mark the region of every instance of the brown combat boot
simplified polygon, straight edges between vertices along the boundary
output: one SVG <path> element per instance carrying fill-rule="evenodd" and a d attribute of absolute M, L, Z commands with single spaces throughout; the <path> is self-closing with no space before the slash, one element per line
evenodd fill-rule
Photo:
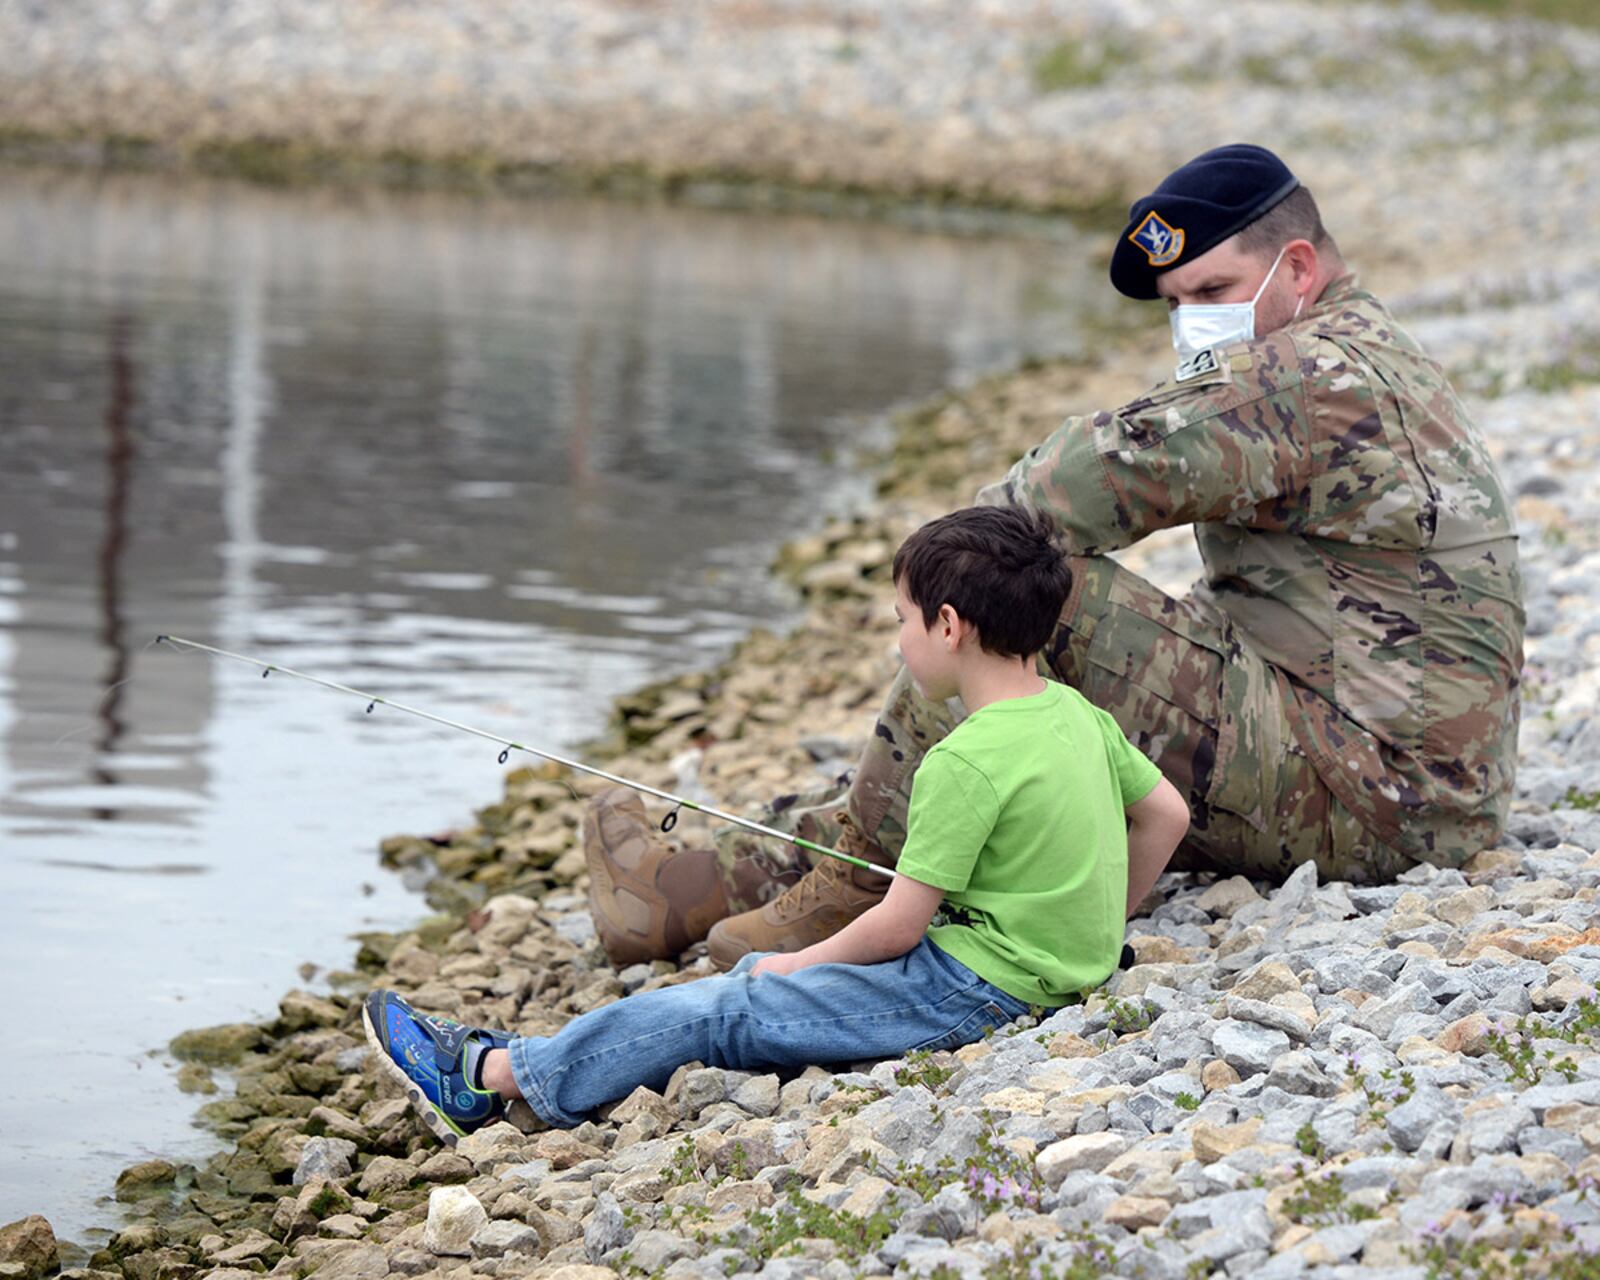
<path fill-rule="evenodd" d="M 607 956 L 617 968 L 652 959 L 673 959 L 701 938 L 729 910 L 712 849 L 672 850 L 661 841 L 637 793 L 619 786 L 595 795 L 584 815 L 583 838 L 589 876 L 588 900 L 599 937 Z"/>
<path fill-rule="evenodd" d="M 794 952 L 828 937 L 884 899 L 891 877 L 818 854 L 820 862 L 799 881 L 761 907 L 721 920 L 708 934 L 708 951 L 714 963 L 722 970 L 730 969 L 748 952 Z M 887 867 L 888 858 L 845 817 L 839 851 Z"/>

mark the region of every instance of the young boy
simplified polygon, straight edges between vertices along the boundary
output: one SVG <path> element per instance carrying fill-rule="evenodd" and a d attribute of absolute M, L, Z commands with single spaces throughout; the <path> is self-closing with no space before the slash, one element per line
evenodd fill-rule
<path fill-rule="evenodd" d="M 1029 1010 L 1073 1003 L 1117 966 L 1126 915 L 1143 899 L 1188 827 L 1187 809 L 1177 790 L 1125 739 L 1114 720 L 1070 688 L 1041 679 L 1033 665 L 1070 591 L 1071 572 L 1042 519 L 1017 508 L 964 509 L 925 525 L 904 542 L 893 561 L 900 654 L 923 694 L 936 700 L 960 696 L 968 717 L 928 753 L 915 776 L 904 848 L 885 898 L 832 936 L 799 952 L 746 956 L 730 973 L 628 997 L 577 1017 L 553 1037 L 516 1038 L 418 1013 L 392 992 L 373 991 L 363 1009 L 367 1036 L 433 1132 L 446 1142 L 501 1117 L 509 1100 L 524 1099 L 543 1122 L 568 1128 L 642 1084 L 661 1091 L 675 1069 L 691 1060 L 742 1071 L 847 1061 L 964 1045 Z M 942 904 L 949 922 L 930 927 Z"/>

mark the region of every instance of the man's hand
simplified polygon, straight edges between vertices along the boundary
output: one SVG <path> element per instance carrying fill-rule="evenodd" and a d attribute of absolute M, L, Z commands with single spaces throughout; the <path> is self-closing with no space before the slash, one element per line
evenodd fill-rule
<path fill-rule="evenodd" d="M 811 963 L 804 958 L 804 951 L 793 953 L 775 953 L 765 956 L 752 967 L 750 975 L 755 976 L 768 973 L 784 976 L 806 967 Z"/>

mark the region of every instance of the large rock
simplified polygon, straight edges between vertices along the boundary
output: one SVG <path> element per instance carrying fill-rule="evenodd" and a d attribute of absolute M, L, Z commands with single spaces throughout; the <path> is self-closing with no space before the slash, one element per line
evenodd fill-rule
<path fill-rule="evenodd" d="M 779 1078 L 776 1074 L 757 1075 L 739 1085 L 730 1095 L 732 1101 L 744 1110 L 759 1117 L 769 1117 L 776 1114 L 779 1106 L 780 1090 Z"/>
<path fill-rule="evenodd" d="M 1223 1001 L 1223 1014 L 1229 1018 L 1280 1031 L 1302 1044 L 1309 1041 L 1312 1028 L 1302 1016 L 1278 1005 L 1231 995 Z M 1292 993 L 1282 993 L 1274 999 L 1281 999 Z M 1291 994 L 1299 995 L 1298 991 Z"/>
<path fill-rule="evenodd" d="M 1082 1134 L 1067 1138 L 1046 1147 L 1037 1156 L 1037 1169 L 1044 1182 L 1052 1188 L 1058 1187 L 1068 1174 L 1080 1170 L 1099 1171 L 1127 1150 L 1130 1140 L 1122 1134 L 1110 1132 Z"/>
<path fill-rule="evenodd" d="M 639 1232 L 630 1244 L 631 1263 L 645 1274 L 660 1273 L 680 1259 L 695 1256 L 698 1251 L 697 1246 L 686 1239 L 670 1231 L 653 1229 Z"/>
<path fill-rule="evenodd" d="M 730 1073 L 717 1068 L 700 1067 L 685 1073 L 674 1099 L 682 1117 L 694 1117 L 706 1108 L 727 1098 L 730 1079 Z"/>
<path fill-rule="evenodd" d="M 32 1215 L 0 1228 L 0 1263 L 22 1268 L 15 1275 L 21 1280 L 32 1280 L 56 1269 L 58 1260 L 57 1243 L 50 1223 L 42 1216 Z"/>
<path fill-rule="evenodd" d="M 427 1218 L 423 1238 L 423 1248 L 437 1256 L 470 1256 L 472 1252 L 471 1242 L 476 1232 L 488 1222 L 487 1212 L 475 1196 L 463 1186 L 439 1187 L 430 1193 Z"/>
<path fill-rule="evenodd" d="M 340 1180 L 352 1173 L 352 1164 L 357 1152 L 356 1144 L 341 1138 L 313 1137 L 304 1144 L 292 1180 L 294 1186 L 303 1186 L 316 1179 Z"/>
<path fill-rule="evenodd" d="M 1329 1098 L 1338 1092 L 1339 1086 L 1319 1065 L 1310 1053 L 1302 1050 L 1282 1055 L 1274 1061 L 1266 1080 L 1266 1087 L 1274 1087 L 1291 1094 Z"/>
<path fill-rule="evenodd" d="M 1271 895 L 1267 900 L 1271 919 L 1290 920 L 1303 909 L 1318 887 L 1318 874 L 1316 864 L 1308 861 L 1297 867 Z"/>
<path fill-rule="evenodd" d="M 908 1088 L 900 1090 L 868 1108 L 859 1118 L 871 1120 L 875 1139 L 901 1156 L 907 1156 L 918 1149 L 930 1147 L 937 1139 L 945 1126 L 930 1104 L 930 1096 L 922 1088 Z"/>
<path fill-rule="evenodd" d="M 1549 1109 L 1564 1106 L 1600 1106 L 1600 1079 L 1589 1079 L 1567 1084 L 1541 1084 L 1526 1090 L 1520 1095 L 1519 1102 L 1533 1111 L 1536 1117 L 1542 1119 Z"/>
<path fill-rule="evenodd" d="M 256 1260 L 269 1267 L 283 1256 L 283 1246 L 265 1233 L 255 1230 L 245 1232 L 244 1238 L 216 1252 L 210 1261 L 220 1267 L 246 1266 Z"/>
<path fill-rule="evenodd" d="M 366 1126 L 333 1107 L 322 1105 L 314 1108 L 307 1117 L 306 1132 L 314 1136 L 324 1136 L 344 1141 L 358 1147 L 369 1141 L 369 1132 Z"/>
<path fill-rule="evenodd" d="M 1176 1206 L 1166 1221 L 1168 1233 L 1181 1241 L 1233 1222 L 1247 1220 L 1258 1226 L 1267 1222 L 1267 1190 L 1251 1189 L 1204 1197 Z"/>
<path fill-rule="evenodd" d="M 180 1060 L 204 1063 L 208 1065 L 231 1065 L 240 1061 L 244 1055 L 265 1044 L 266 1035 L 261 1027 L 246 1023 L 235 1023 L 197 1029 L 181 1033 L 170 1042 L 170 1051 Z"/>
<path fill-rule="evenodd" d="M 1050 1057 L 1068 1059 L 1098 1056 L 1104 1051 L 1103 1047 L 1072 1033 L 1061 1033 L 1051 1037 L 1046 1045 Z"/>
<path fill-rule="evenodd" d="M 566 1170 L 584 1161 L 603 1157 L 605 1153 L 603 1149 L 582 1141 L 567 1130 L 551 1130 L 538 1135 L 532 1145 L 532 1158 L 548 1160 L 554 1170 Z"/>
<path fill-rule="evenodd" d="M 1196 1120 L 1190 1127 L 1188 1133 L 1195 1158 L 1203 1164 L 1209 1164 L 1252 1145 L 1255 1141 L 1263 1123 L 1259 1117 L 1235 1125 L 1219 1126 Z"/>
<path fill-rule="evenodd" d="M 776 1198 L 771 1183 L 759 1180 L 749 1180 L 737 1182 L 724 1181 L 712 1189 L 707 1195 L 706 1204 L 714 1217 L 736 1212 L 742 1218 L 752 1211 L 769 1207 L 774 1203 Z"/>
<path fill-rule="evenodd" d="M 649 1136 L 655 1136 L 667 1130 L 676 1117 L 674 1109 L 658 1094 L 644 1086 L 639 1086 L 623 1100 L 615 1105 L 609 1113 L 609 1119 L 619 1125 L 648 1118 L 650 1127 L 654 1132 Z"/>
<path fill-rule="evenodd" d="M 1454 925 L 1460 926 L 1469 924 L 1475 917 L 1491 908 L 1494 902 L 1494 891 L 1487 886 L 1481 885 L 1451 894 L 1433 903 L 1433 913 L 1437 918 Z"/>
<path fill-rule="evenodd" d="M 608 1267 L 574 1263 L 540 1270 L 540 1280 L 616 1280 L 617 1272 Z"/>
<path fill-rule="evenodd" d="M 1415 1090 L 1410 1098 L 1393 1108 L 1387 1116 L 1388 1129 L 1396 1147 L 1405 1152 L 1416 1152 L 1436 1125 L 1453 1115 L 1455 1105 L 1437 1088 L 1423 1087 Z"/>
<path fill-rule="evenodd" d="M 1280 961 L 1268 960 L 1257 965 L 1241 977 L 1230 990 L 1230 995 L 1240 999 L 1268 1002 L 1275 996 L 1287 992 L 1301 992 L 1301 984 L 1293 971 Z"/>
<path fill-rule="evenodd" d="M 1507 1153 L 1513 1153 L 1517 1150 L 1519 1134 L 1536 1123 L 1533 1111 L 1527 1107 L 1513 1104 L 1476 1112 L 1464 1120 L 1459 1133 L 1467 1139 L 1469 1157 Z"/>
<path fill-rule="evenodd" d="M 1218 1055 L 1245 1078 L 1269 1070 L 1276 1059 L 1290 1050 L 1292 1041 L 1283 1032 L 1253 1023 L 1228 1020 L 1220 1023 L 1213 1034 L 1213 1045 Z"/>
<path fill-rule="evenodd" d="M 331 1255 L 317 1269 L 316 1274 L 323 1280 L 381 1280 L 389 1274 L 388 1258 L 382 1246 L 370 1243 L 351 1243 Z"/>
<path fill-rule="evenodd" d="M 335 1027 L 342 1021 L 344 1014 L 339 1005 L 328 999 L 299 989 L 287 993 L 280 1002 L 280 1015 L 276 1029 L 279 1034 L 290 1034 L 318 1027 Z"/>
<path fill-rule="evenodd" d="M 608 1253 L 625 1245 L 633 1238 L 633 1229 L 627 1223 L 617 1197 L 608 1190 L 601 1193 L 583 1234 L 585 1254 L 593 1261 L 597 1262 Z"/>
<path fill-rule="evenodd" d="M 394 1157 L 380 1156 L 374 1158 L 362 1174 L 358 1183 L 358 1188 L 362 1195 L 367 1197 L 382 1196 L 406 1188 L 417 1174 L 417 1169 L 406 1161 Z"/>
<path fill-rule="evenodd" d="M 469 1241 L 471 1251 L 474 1257 L 498 1258 L 513 1255 L 534 1255 L 540 1252 L 540 1237 L 535 1229 L 522 1223 L 505 1220 L 498 1220 L 487 1223 L 474 1232 Z"/>
<path fill-rule="evenodd" d="M 1167 1200 L 1157 1197 L 1146 1197 L 1131 1195 L 1123 1195 L 1114 1200 L 1104 1212 L 1104 1221 L 1131 1231 L 1136 1231 L 1143 1227 L 1160 1225 L 1171 1211 L 1171 1205 Z"/>
<path fill-rule="evenodd" d="M 1472 1013 L 1451 1023 L 1439 1033 L 1434 1042 L 1440 1049 L 1447 1053 L 1478 1057 L 1489 1052 L 1489 1040 L 1495 1030 L 1496 1020 L 1483 1013 Z"/>
<path fill-rule="evenodd" d="M 1254 1254 L 1258 1261 L 1264 1262 L 1273 1237 L 1270 1222 L 1263 1212 L 1228 1220 L 1199 1234 L 1186 1243 L 1191 1254 L 1210 1263 L 1222 1262 L 1246 1254 Z M 1250 1274 L 1250 1266 L 1236 1267 L 1236 1273 Z"/>
<path fill-rule="evenodd" d="M 1200 895 L 1195 904 L 1199 909 L 1217 917 L 1230 917 L 1242 907 L 1262 900 L 1250 881 L 1242 876 L 1236 875 L 1211 885 Z"/>
<path fill-rule="evenodd" d="M 467 1134 L 456 1143 L 455 1153 L 485 1171 L 498 1161 L 521 1159 L 526 1137 L 515 1127 L 504 1120 Z"/>
<path fill-rule="evenodd" d="M 171 1185 L 176 1177 L 176 1167 L 166 1160 L 154 1159 L 136 1164 L 125 1169 L 118 1175 L 115 1186 L 115 1195 L 118 1200 L 136 1199 Z"/>
<path fill-rule="evenodd" d="M 1438 1005 L 1421 982 L 1412 982 L 1397 987 L 1392 993 L 1380 1000 L 1370 1001 L 1363 1005 L 1350 1020 L 1353 1025 L 1383 1039 L 1388 1039 L 1395 1031 L 1402 1017 L 1410 1013 L 1436 1015 Z"/>
<path fill-rule="evenodd" d="M 416 1172 L 421 1181 L 434 1184 L 466 1182 L 473 1176 L 474 1170 L 472 1163 L 451 1151 L 445 1150 L 437 1152 L 426 1160 Z"/>

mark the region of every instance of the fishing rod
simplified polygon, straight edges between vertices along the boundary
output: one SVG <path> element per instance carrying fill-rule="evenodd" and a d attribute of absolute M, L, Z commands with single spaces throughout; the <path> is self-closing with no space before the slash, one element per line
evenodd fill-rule
<path fill-rule="evenodd" d="M 156 642 L 232 659 L 261 669 L 263 680 L 276 672 L 367 701 L 368 715 L 381 705 L 502 745 L 499 762 L 505 765 L 512 751 L 523 752 L 576 771 L 586 773 L 670 803 L 676 807 L 660 823 L 664 833 L 675 827 L 678 809 L 688 809 L 796 847 L 894 878 L 893 870 L 739 816 L 563 756 L 534 747 L 435 714 L 314 675 L 180 637 L 164 634 L 156 636 Z"/>

